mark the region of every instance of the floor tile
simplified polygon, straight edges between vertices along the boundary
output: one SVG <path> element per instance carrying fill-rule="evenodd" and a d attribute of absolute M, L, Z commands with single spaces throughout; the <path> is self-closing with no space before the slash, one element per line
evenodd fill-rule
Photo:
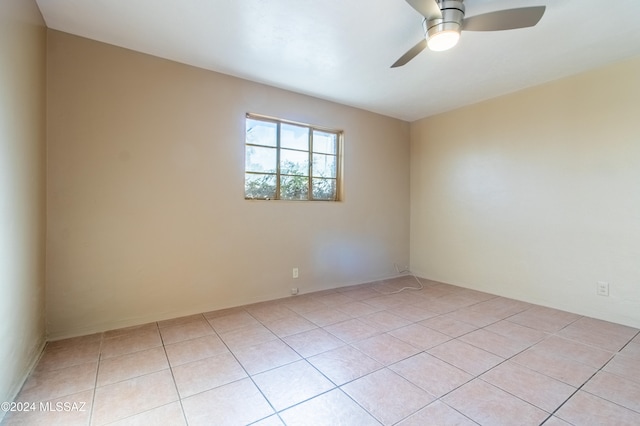
<path fill-rule="evenodd" d="M 167 326 L 160 329 L 160 333 L 164 344 L 166 345 L 192 339 L 215 334 L 215 332 L 207 321 L 203 318 L 181 324 Z"/>
<path fill-rule="evenodd" d="M 443 296 L 438 299 L 438 302 L 443 303 L 454 308 L 454 312 L 463 309 L 467 308 L 472 305 L 478 303 L 474 298 L 465 297 L 461 292 L 457 291 Z"/>
<path fill-rule="evenodd" d="M 598 333 L 618 336 L 623 338 L 628 341 L 634 338 L 640 331 L 639 329 L 615 323 L 588 317 L 583 317 L 572 323 L 569 328 L 582 329 L 582 330 L 598 332 Z"/>
<path fill-rule="evenodd" d="M 326 351 L 334 349 L 344 345 L 345 343 L 330 333 L 322 329 L 317 328 L 311 330 L 285 337 L 283 340 L 300 355 L 304 357 L 310 357 Z"/>
<path fill-rule="evenodd" d="M 347 343 L 358 341 L 372 336 L 378 334 L 377 330 L 370 326 L 365 324 L 357 318 L 334 324 L 324 327 L 325 330 Z"/>
<path fill-rule="evenodd" d="M 603 371 L 600 371 L 583 386 L 582 390 L 590 393 L 617 404 L 640 413 L 640 383 L 632 381 L 620 376 Z"/>
<path fill-rule="evenodd" d="M 248 424 L 270 416 L 275 413 L 262 394 L 250 379 L 246 378 L 193 396 L 182 400 L 185 415 L 190 426 L 210 426 L 214 418 L 218 426 Z"/>
<path fill-rule="evenodd" d="M 92 418 L 92 424 L 101 425 L 123 419 L 170 403 L 178 400 L 178 395 L 169 369 L 138 377 L 102 387 L 96 388 L 94 402 Z"/>
<path fill-rule="evenodd" d="M 329 307 L 335 307 L 342 304 L 349 303 L 353 302 L 355 300 L 342 293 L 337 292 L 335 293 L 329 294 L 317 297 L 315 300 L 320 302 Z"/>
<path fill-rule="evenodd" d="M 620 351 L 620 355 L 623 355 L 628 357 L 632 357 L 638 360 L 640 360 L 640 343 L 630 342 Z"/>
<path fill-rule="evenodd" d="M 411 322 L 417 322 L 440 315 L 437 313 L 417 306 L 411 305 L 401 305 L 387 309 L 387 311 L 405 319 Z"/>
<path fill-rule="evenodd" d="M 541 424 L 550 414 L 509 394 L 481 380 L 477 379 L 451 392 L 442 399 L 445 403 L 480 424 L 496 426 L 529 425 L 536 426 Z"/>
<path fill-rule="evenodd" d="M 527 327 L 507 320 L 504 320 L 485 327 L 484 329 L 511 339 L 524 343 L 528 345 L 532 345 L 545 339 L 549 334 L 545 332 Z"/>
<path fill-rule="evenodd" d="M 515 315 L 508 318 L 509 321 L 534 329 L 547 332 L 556 332 L 562 329 L 582 317 L 578 315 L 550 308 L 539 306 L 532 307 L 532 308 Z"/>
<path fill-rule="evenodd" d="M 513 357 L 512 360 L 523 366 L 561 381 L 575 387 L 579 387 L 587 381 L 597 370 L 594 368 L 573 360 L 569 359 L 557 354 L 537 349 L 535 346 Z"/>
<path fill-rule="evenodd" d="M 287 308 L 299 315 L 303 313 L 326 308 L 328 306 L 317 300 L 312 296 L 302 295 L 304 296 L 298 296 L 288 299 L 284 303 Z"/>
<path fill-rule="evenodd" d="M 288 317 L 289 318 L 280 319 L 270 322 L 265 322 L 264 325 L 276 335 L 281 338 L 292 335 L 311 330 L 316 329 L 317 325 L 299 315 Z"/>
<path fill-rule="evenodd" d="M 481 327 L 474 326 L 445 316 L 438 316 L 420 322 L 419 324 L 423 325 L 441 333 L 445 334 L 452 337 L 458 337 L 473 331 Z"/>
<path fill-rule="evenodd" d="M 158 330 L 158 326 L 156 322 L 149 323 L 127 327 L 106 331 L 103 334 L 103 339 L 110 339 L 114 337 L 119 337 L 131 334 L 144 334 L 145 332 L 156 331 Z"/>
<path fill-rule="evenodd" d="M 242 311 L 235 312 L 228 315 L 210 318 L 206 318 L 217 333 L 222 333 L 249 326 L 258 325 L 258 320 L 244 310 Z"/>
<path fill-rule="evenodd" d="M 283 411 L 280 415 L 287 425 L 313 426 L 356 425 L 380 425 L 380 423 L 340 390 L 336 389 L 321 395 Z"/>
<path fill-rule="evenodd" d="M 394 294 L 390 295 L 383 295 L 369 299 L 367 299 L 366 303 L 371 306 L 383 309 L 389 309 L 406 304 L 409 302 L 404 295 L 400 294 Z"/>
<path fill-rule="evenodd" d="M 435 401 L 399 423 L 398 426 L 441 426 L 445 425 L 450 426 L 477 426 L 477 424 L 457 411 L 445 404 L 439 401 Z"/>
<path fill-rule="evenodd" d="M 313 365 L 334 383 L 339 386 L 348 382 L 354 380 L 379 369 L 383 367 L 382 364 L 366 355 L 352 346 L 344 346 L 309 358 L 308 361 Z"/>
<path fill-rule="evenodd" d="M 419 297 L 419 294 L 411 305 L 424 310 L 436 313 L 436 314 L 441 315 L 449 313 L 455 311 L 457 307 L 444 301 L 437 299 L 439 298 Z"/>
<path fill-rule="evenodd" d="M 251 423 L 251 426 L 285 426 L 285 425 L 282 421 L 278 415 L 273 415 L 253 423 Z"/>
<path fill-rule="evenodd" d="M 236 360 L 234 356 L 229 353 L 223 353 L 218 355 L 178 366 L 172 368 L 173 374 L 177 388 L 181 398 L 185 398 L 192 395 L 238 380 L 247 376 L 244 370 Z"/>
<path fill-rule="evenodd" d="M 373 313 L 360 318 L 361 321 L 375 329 L 379 332 L 385 332 L 407 326 L 411 324 L 411 322 L 401 317 L 386 311 L 378 311 L 380 312 Z"/>
<path fill-rule="evenodd" d="M 326 308 L 320 309 L 305 313 L 301 313 L 302 316 L 316 325 L 321 327 L 343 321 L 350 319 L 351 317 L 347 314 L 337 309 L 328 307 Z"/>
<path fill-rule="evenodd" d="M 459 309 L 443 316 L 472 325 L 476 327 L 484 327 L 494 323 L 499 322 L 502 318 L 487 313 L 475 311 L 469 307 L 467 308 Z"/>
<path fill-rule="evenodd" d="M 228 352 L 227 347 L 217 335 L 208 335 L 202 337 L 183 341 L 173 344 L 165 345 L 165 349 L 170 365 L 173 367 L 206 358 L 223 353 Z"/>
<path fill-rule="evenodd" d="M 237 313 L 247 311 L 249 307 L 254 308 L 254 307 L 263 306 L 270 307 L 280 302 L 277 301 L 271 301 L 267 302 L 260 302 L 255 304 L 249 305 L 218 309 L 216 310 L 202 313 L 203 317 L 208 321 L 214 318 L 231 315 Z"/>
<path fill-rule="evenodd" d="M 32 373 L 27 379 L 15 401 L 25 401 L 34 402 L 45 401 L 93 389 L 95 385 L 98 363 L 96 362 L 82 364 L 68 367 L 56 370 L 37 372 Z"/>
<path fill-rule="evenodd" d="M 480 329 L 462 336 L 461 336 L 459 340 L 504 358 L 509 358 L 522 351 L 528 348 L 530 345 L 521 341 L 515 340 L 487 330 L 485 329 Z"/>
<path fill-rule="evenodd" d="M 265 327 L 261 325 L 254 326 L 245 327 L 220 334 L 220 337 L 231 350 L 245 346 L 252 346 L 272 340 L 278 339 L 276 335 L 275 335 Z"/>
<path fill-rule="evenodd" d="M 180 402 L 172 402 L 172 403 L 146 411 L 110 424 L 110 426 L 137 426 L 160 425 L 183 426 L 187 425 Z"/>
<path fill-rule="evenodd" d="M 394 337 L 386 333 L 352 343 L 353 346 L 375 360 L 385 365 L 389 365 L 407 358 L 416 354 L 421 350 Z"/>
<path fill-rule="evenodd" d="M 605 350 L 614 352 L 619 350 L 626 345 L 637 332 L 637 329 L 588 318 L 581 318 L 558 332 L 558 336 L 574 340 L 584 344 L 598 347 Z"/>
<path fill-rule="evenodd" d="M 119 334 L 114 337 L 103 339 L 101 350 L 101 359 L 122 355 L 161 346 L 163 343 L 158 330 L 154 322 L 154 327 L 145 327 L 123 334 Z"/>
<path fill-rule="evenodd" d="M 474 378 L 474 376 L 439 359 L 426 353 L 421 353 L 390 366 L 389 368 L 409 381 L 437 397 L 441 397 Z"/>
<path fill-rule="evenodd" d="M 459 287 L 459 291 L 457 293 L 466 298 L 473 300 L 473 305 L 477 305 L 484 301 L 492 300 L 498 298 L 498 296 L 488 293 L 477 290 Z"/>
<path fill-rule="evenodd" d="M 471 374 L 476 375 L 482 374 L 489 369 L 504 361 L 504 359 L 488 352 L 463 342 L 456 340 L 452 340 L 428 350 L 428 353 L 465 371 Z"/>
<path fill-rule="evenodd" d="M 252 375 L 291 363 L 301 359 L 299 355 L 285 343 L 279 340 L 273 340 L 253 346 L 245 346 L 237 349 L 233 352 L 240 363 L 248 373 Z"/>
<path fill-rule="evenodd" d="M 103 337 L 103 333 L 95 333 L 89 335 L 81 336 L 70 338 L 52 341 L 47 342 L 46 347 L 50 349 L 72 349 L 78 346 L 84 345 L 88 343 L 97 342 L 101 342 Z"/>
<path fill-rule="evenodd" d="M 195 314 L 193 315 L 183 316 L 166 320 L 158 321 L 157 324 L 160 329 L 165 327 L 185 324 L 191 322 L 196 321 L 200 321 L 204 318 L 202 314 Z"/>
<path fill-rule="evenodd" d="M 624 377 L 637 383 L 640 383 L 640 362 L 638 362 L 637 358 L 626 356 L 618 353 L 602 370 Z"/>
<path fill-rule="evenodd" d="M 571 424 L 555 416 L 551 416 L 542 424 L 545 426 L 572 426 Z"/>
<path fill-rule="evenodd" d="M 554 411 L 576 391 L 576 388 L 562 382 L 529 369 L 512 361 L 508 361 L 482 374 L 481 379 L 529 403 L 550 413 Z"/>
<path fill-rule="evenodd" d="M 100 354 L 101 339 L 92 341 L 80 342 L 74 344 L 60 345 L 51 345 L 47 344 L 39 361 L 35 371 L 48 371 L 60 369 L 76 365 L 92 362 L 97 362 Z"/>
<path fill-rule="evenodd" d="M 393 424 L 413 414 L 433 401 L 435 397 L 388 369 L 382 369 L 342 386 L 341 389 L 383 424 L 388 425 Z"/>
<path fill-rule="evenodd" d="M 613 353 L 593 346 L 589 346 L 575 341 L 556 336 L 551 336 L 535 345 L 536 349 L 560 355 L 566 358 L 577 361 L 598 369 L 605 365 L 613 356 Z"/>
<path fill-rule="evenodd" d="M 253 376 L 253 380 L 275 409 L 279 411 L 321 394 L 335 387 L 329 380 L 320 373 L 306 361 L 302 360 L 262 373 Z"/>
<path fill-rule="evenodd" d="M 365 316 L 370 314 L 376 312 L 383 310 L 383 308 L 379 307 L 375 307 L 365 302 L 354 302 L 343 304 L 338 306 L 337 305 L 335 309 L 344 313 L 348 315 L 353 318 L 357 318 Z"/>
<path fill-rule="evenodd" d="M 246 310 L 256 319 L 261 322 L 267 322 L 288 317 L 298 315 L 282 303 L 276 302 L 267 302 L 246 307 Z"/>
<path fill-rule="evenodd" d="M 451 337 L 419 324 L 413 324 L 391 331 L 387 334 L 389 334 L 419 349 L 424 350 L 434 347 L 447 341 L 451 340 Z"/>
<path fill-rule="evenodd" d="M 478 303 L 471 306 L 468 308 L 471 310 L 491 315 L 503 319 L 511 316 L 531 308 L 534 306 L 528 303 L 502 297 L 495 297 L 495 298 Z"/>
<path fill-rule="evenodd" d="M 605 426 L 637 426 L 640 422 L 640 413 L 635 412 L 623 407 L 583 391 L 579 391 L 556 412 L 555 416 L 574 425 Z"/>
<path fill-rule="evenodd" d="M 104 359 L 100 361 L 96 386 L 103 386 L 169 368 L 167 359 L 163 346 L 146 350 Z"/>
<path fill-rule="evenodd" d="M 375 291 L 370 285 L 366 284 L 364 286 L 359 288 L 355 286 L 348 287 L 344 289 L 338 289 L 341 293 L 354 300 L 360 301 L 364 301 L 367 299 L 380 296 L 380 292 Z"/>

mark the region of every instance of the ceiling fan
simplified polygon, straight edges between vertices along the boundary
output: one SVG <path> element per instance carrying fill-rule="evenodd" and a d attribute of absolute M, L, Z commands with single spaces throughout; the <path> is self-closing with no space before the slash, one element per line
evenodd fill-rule
<path fill-rule="evenodd" d="M 390 68 L 403 66 L 416 56 L 428 46 L 430 50 L 441 51 L 452 48 L 459 40 L 461 31 L 497 31 L 531 27 L 537 24 L 545 12 L 545 6 L 538 6 L 501 10 L 465 18 L 465 8 L 462 0 L 406 0 L 408 4 L 421 14 L 424 18 L 423 23 L 425 37 L 396 61 Z"/>

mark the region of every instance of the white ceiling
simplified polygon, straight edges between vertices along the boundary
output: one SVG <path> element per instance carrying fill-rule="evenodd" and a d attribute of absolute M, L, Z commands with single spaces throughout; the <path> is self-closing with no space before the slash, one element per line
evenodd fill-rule
<path fill-rule="evenodd" d="M 422 38 L 421 16 L 403 0 L 36 0 L 48 27 L 54 29 L 180 62 L 411 121 L 617 61 L 640 55 L 640 0 L 465 0 L 467 17 L 495 10 L 546 4 L 547 10 L 539 24 L 532 28 L 500 32 L 463 32 L 460 43 L 448 52 L 424 51 L 404 67 L 391 69 L 390 65 Z"/>

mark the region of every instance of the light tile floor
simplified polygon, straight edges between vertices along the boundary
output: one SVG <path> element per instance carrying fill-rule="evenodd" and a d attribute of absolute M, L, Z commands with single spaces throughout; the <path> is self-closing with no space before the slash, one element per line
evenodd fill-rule
<path fill-rule="evenodd" d="M 418 285 L 414 277 L 409 276 L 368 284 L 326 291 L 48 343 L 41 359 L 15 401 L 19 403 L 35 403 L 35 411 L 7 413 L 2 425 L 274 425 L 588 425 L 640 425 L 640 336 L 637 329 L 444 284 L 423 280 L 424 290 L 392 293 L 402 287 Z"/>

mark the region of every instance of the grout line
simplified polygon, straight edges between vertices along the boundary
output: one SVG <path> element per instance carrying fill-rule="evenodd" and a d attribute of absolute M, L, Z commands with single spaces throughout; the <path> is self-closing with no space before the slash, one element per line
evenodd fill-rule
<path fill-rule="evenodd" d="M 278 412 L 270 401 L 263 392 L 262 390 L 257 384 L 250 373 L 246 369 L 239 360 L 236 355 L 222 338 L 218 334 L 218 336 L 229 352 L 240 366 L 243 370 L 252 383 L 261 395 L 274 412 L 276 415 Z M 245 310 L 250 316 L 256 320 L 263 326 L 265 325 L 256 318 L 249 312 Z M 265 418 L 269 417 L 274 414 L 271 414 Z M 263 420 L 260 419 L 256 421 Z M 275 337 L 279 338 L 278 336 Z"/>
<path fill-rule="evenodd" d="M 184 420 L 186 425 L 188 425 L 188 421 L 187 419 L 185 409 L 184 411 L 183 399 L 180 394 L 174 374 L 173 367 L 170 362 L 168 355 L 166 351 L 166 346 L 158 322 L 156 323 L 162 344 L 162 346 L 165 357 L 172 379 L 182 414 Z"/>
<path fill-rule="evenodd" d="M 96 396 L 98 379 L 100 371 L 100 367 L 102 358 L 102 350 L 104 339 L 104 333 L 101 333 L 100 340 L 97 363 L 98 363 L 96 370 L 96 375 L 93 389 L 91 405 L 91 411 L 89 414 L 89 420 L 88 424 L 91 425 L 93 421 L 93 417 L 95 409 L 95 398 Z"/>

